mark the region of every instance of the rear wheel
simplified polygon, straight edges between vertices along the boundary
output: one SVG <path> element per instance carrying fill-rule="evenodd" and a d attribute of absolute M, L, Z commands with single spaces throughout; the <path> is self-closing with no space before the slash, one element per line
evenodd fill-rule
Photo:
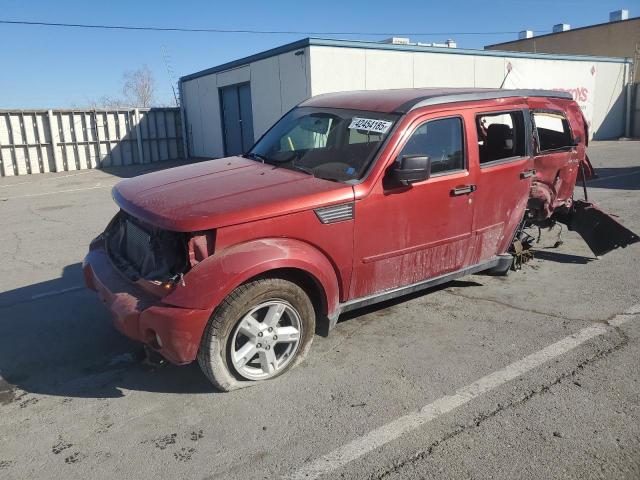
<path fill-rule="evenodd" d="M 199 364 L 210 381 L 219 388 L 226 391 L 251 385 L 256 382 L 273 378 L 283 373 L 297 364 L 303 359 L 311 344 L 315 329 L 315 313 L 309 297 L 301 287 L 287 280 L 274 278 L 256 280 L 240 286 L 229 295 L 215 311 L 208 324 L 202 339 L 198 355 Z"/>

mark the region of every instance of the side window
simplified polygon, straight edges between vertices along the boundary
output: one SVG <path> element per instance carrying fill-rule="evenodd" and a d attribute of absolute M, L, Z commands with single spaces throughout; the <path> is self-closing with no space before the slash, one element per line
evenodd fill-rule
<path fill-rule="evenodd" d="M 406 155 L 424 155 L 431 158 L 431 175 L 450 171 L 461 170 L 465 168 L 463 145 L 463 126 L 460 118 L 454 117 L 429 121 L 419 126 L 408 140 L 401 152 L 399 158 Z"/>
<path fill-rule="evenodd" d="M 561 114 L 542 112 L 534 112 L 533 116 L 540 152 L 555 150 L 572 148 L 573 144 L 572 134 L 567 119 Z"/>
<path fill-rule="evenodd" d="M 508 158 L 525 156 L 526 152 L 525 144 L 526 140 L 525 130 L 524 115 L 522 111 L 491 113 L 481 114 L 476 117 L 476 122 L 480 159 L 480 165 L 485 164 L 499 160 Z"/>

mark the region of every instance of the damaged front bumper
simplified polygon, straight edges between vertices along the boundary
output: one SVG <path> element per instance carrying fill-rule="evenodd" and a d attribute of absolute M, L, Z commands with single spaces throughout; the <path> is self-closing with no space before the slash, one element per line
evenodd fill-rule
<path fill-rule="evenodd" d="M 174 364 L 186 364 L 195 360 L 203 332 L 211 313 L 207 310 L 180 308 L 165 304 L 160 299 L 137 284 L 124 277 L 113 265 L 108 257 L 104 247 L 104 240 L 98 238 L 93 242 L 83 264 L 83 272 L 86 285 L 91 289 L 97 292 L 99 297 L 112 314 L 115 327 L 127 337 L 144 343 Z"/>

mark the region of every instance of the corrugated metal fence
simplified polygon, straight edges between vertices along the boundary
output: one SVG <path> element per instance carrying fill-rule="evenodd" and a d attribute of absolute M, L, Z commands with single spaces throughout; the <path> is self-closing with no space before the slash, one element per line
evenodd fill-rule
<path fill-rule="evenodd" d="M 0 176 L 7 176 L 49 172 L 55 172 L 155 162 L 165 160 L 173 160 L 185 157 L 179 108 L 153 108 L 149 109 L 103 110 L 0 110 Z"/>

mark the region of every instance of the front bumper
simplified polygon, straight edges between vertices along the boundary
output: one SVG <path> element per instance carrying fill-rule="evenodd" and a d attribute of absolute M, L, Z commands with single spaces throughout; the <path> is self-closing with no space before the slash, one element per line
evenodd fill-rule
<path fill-rule="evenodd" d="M 211 313 L 207 310 L 181 308 L 163 304 L 161 300 L 126 278 L 117 271 L 107 256 L 102 239 L 97 239 L 92 244 L 83 264 L 83 273 L 87 287 L 97 292 L 99 297 L 112 314 L 115 327 L 127 337 L 144 343 L 174 364 L 184 364 L 192 362 L 196 358 L 201 338 Z"/>

